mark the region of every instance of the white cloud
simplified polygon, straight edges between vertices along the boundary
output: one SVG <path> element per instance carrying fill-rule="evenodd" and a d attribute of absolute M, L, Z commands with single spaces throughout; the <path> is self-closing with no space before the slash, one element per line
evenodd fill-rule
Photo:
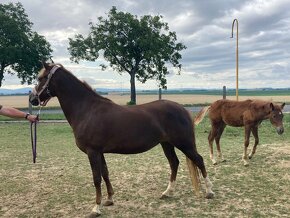
<path fill-rule="evenodd" d="M 80 78 L 88 79 L 93 86 L 116 87 L 129 88 L 129 76 L 125 73 L 121 75 L 109 69 L 105 72 L 100 70 L 99 63 L 105 63 L 102 59 L 95 63 L 82 62 L 78 65 L 70 62 L 67 49 L 69 37 L 73 37 L 76 33 L 87 34 L 89 28 L 88 23 L 91 21 L 95 22 L 98 16 L 105 16 L 112 7 L 116 6 L 118 10 L 128 12 L 138 16 L 142 16 L 147 14 L 163 16 L 164 21 L 168 22 L 171 31 L 176 31 L 178 40 L 184 43 L 188 48 L 182 52 L 183 57 L 182 61 L 183 69 L 179 77 L 174 70 L 170 69 L 170 74 L 167 78 L 169 88 L 220 88 L 224 85 L 235 88 L 235 39 L 230 39 L 233 19 L 237 18 L 239 22 L 239 70 L 240 88 L 275 87 L 289 87 L 290 37 L 290 19 L 289 0 L 248 0 L 244 1 L 234 0 L 217 0 L 196 1 L 186 0 L 182 1 L 164 0 L 157 1 L 153 0 L 142 0 L 138 1 L 128 0 L 120 0 L 116 1 L 108 0 L 74 0 L 70 1 L 54 0 L 47 2 L 43 0 L 21 0 L 30 20 L 34 23 L 34 30 L 45 36 L 54 49 L 54 61 L 62 64 Z M 153 80 L 142 84 L 137 82 L 137 89 L 157 88 L 157 82 Z M 3 83 L 3 87 L 20 84 L 16 76 L 7 77 Z M 8 3 L 12 0 L 2 0 L 1 3 Z"/>

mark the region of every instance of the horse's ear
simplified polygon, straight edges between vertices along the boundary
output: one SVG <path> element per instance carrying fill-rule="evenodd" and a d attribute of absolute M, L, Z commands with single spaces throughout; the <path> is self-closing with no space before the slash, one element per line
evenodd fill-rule
<path fill-rule="evenodd" d="M 273 103 L 270 103 L 270 110 L 273 111 L 274 111 L 275 107 L 274 107 Z"/>
<path fill-rule="evenodd" d="M 285 104 L 286 103 L 282 103 L 281 108 L 282 110 L 284 108 Z"/>
<path fill-rule="evenodd" d="M 49 64 L 48 64 L 44 61 L 42 61 L 42 63 L 43 67 L 47 70 L 49 70 Z"/>

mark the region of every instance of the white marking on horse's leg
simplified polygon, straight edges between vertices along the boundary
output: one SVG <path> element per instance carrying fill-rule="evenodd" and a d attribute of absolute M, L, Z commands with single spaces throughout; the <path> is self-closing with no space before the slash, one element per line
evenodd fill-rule
<path fill-rule="evenodd" d="M 206 177 L 205 180 L 206 195 L 206 198 L 213 198 L 214 194 L 214 192 L 212 190 L 213 185 L 208 177 Z"/>
<path fill-rule="evenodd" d="M 215 159 L 213 154 L 210 154 L 210 158 L 214 166 L 215 164 L 216 166 L 217 162 Z"/>
<path fill-rule="evenodd" d="M 172 181 L 170 181 L 167 188 L 162 194 L 162 196 L 171 196 L 172 195 L 174 190 L 175 190 L 176 185 L 176 181 L 170 182 Z"/>
<path fill-rule="evenodd" d="M 253 148 L 251 152 L 248 157 L 250 159 L 251 159 L 254 153 L 253 152 Z"/>
<path fill-rule="evenodd" d="M 221 161 L 222 162 L 226 161 L 225 160 L 222 153 L 220 152 L 218 152 L 218 157 Z"/>
<path fill-rule="evenodd" d="M 98 216 L 101 215 L 100 206 L 101 205 L 96 204 L 92 210 L 92 213 L 95 213 L 97 217 Z"/>
<path fill-rule="evenodd" d="M 244 165 L 244 166 L 248 166 L 249 164 L 247 160 L 245 159 L 243 159 Z"/>
<path fill-rule="evenodd" d="M 248 166 L 249 165 L 248 160 L 247 150 L 246 146 L 244 150 L 243 159 L 242 157 L 244 164 L 244 166 Z"/>

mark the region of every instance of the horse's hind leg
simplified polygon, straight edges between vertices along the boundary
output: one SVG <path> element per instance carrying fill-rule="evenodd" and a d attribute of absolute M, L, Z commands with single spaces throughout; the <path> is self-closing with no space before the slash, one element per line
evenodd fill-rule
<path fill-rule="evenodd" d="M 247 126 L 245 126 L 245 135 L 244 148 L 243 159 L 242 157 L 244 164 L 244 166 L 248 166 L 249 165 L 248 162 L 248 157 L 247 150 L 249 143 L 250 135 L 251 131 L 251 127 Z"/>
<path fill-rule="evenodd" d="M 213 148 L 213 142 L 216 137 L 218 133 L 218 125 L 213 122 L 212 122 L 211 126 L 212 126 L 211 130 L 209 134 L 208 139 L 210 151 L 210 158 L 213 164 L 216 165 L 217 163 L 214 157 Z"/>
<path fill-rule="evenodd" d="M 162 142 L 161 144 L 164 152 L 169 162 L 171 170 L 170 180 L 167 188 L 162 194 L 161 198 L 165 197 L 170 196 L 172 195 L 176 185 L 176 180 L 177 172 L 179 164 L 179 161 L 175 152 L 174 147 L 174 146 L 169 143 L 165 142 Z"/>
<path fill-rule="evenodd" d="M 178 146 L 178 150 L 179 148 L 188 158 L 192 160 L 195 165 L 199 168 L 205 181 L 206 191 L 206 198 L 213 198 L 214 194 L 214 193 L 212 190 L 212 186 L 213 186 L 207 174 L 207 173 L 202 156 L 198 154 L 198 153 L 195 148 L 195 146 L 189 143 L 188 142 L 188 146 Z"/>
<path fill-rule="evenodd" d="M 221 123 L 217 131 L 217 135 L 215 136 L 215 140 L 217 148 L 218 158 L 223 162 L 226 160 L 223 157 L 221 150 L 220 143 L 220 139 L 222 134 L 224 130 L 226 125 L 223 123 Z"/>
<path fill-rule="evenodd" d="M 259 143 L 258 130 L 258 126 L 256 126 L 252 128 L 252 133 L 255 139 L 255 142 L 252 150 L 249 156 L 249 159 L 251 159 L 255 153 L 256 152 L 256 148 Z"/>
<path fill-rule="evenodd" d="M 109 173 L 105 159 L 103 153 L 102 155 L 102 176 L 106 184 L 108 196 L 106 201 L 102 204 L 105 206 L 108 206 L 113 205 L 113 199 L 112 197 L 114 193 L 113 188 L 110 181 L 109 177 Z"/>

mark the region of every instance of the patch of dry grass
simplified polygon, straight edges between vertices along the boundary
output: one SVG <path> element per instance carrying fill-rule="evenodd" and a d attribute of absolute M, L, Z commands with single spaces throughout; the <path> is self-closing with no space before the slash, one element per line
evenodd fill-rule
<path fill-rule="evenodd" d="M 221 140 L 223 153 L 227 161 L 216 166 L 211 165 L 208 155 L 207 137 L 209 129 L 209 123 L 206 118 L 196 129 L 196 135 L 198 151 L 204 158 L 209 175 L 214 185 L 215 198 L 211 200 L 196 197 L 193 193 L 184 155 L 178 151 L 177 154 L 180 160 L 180 165 L 177 178 L 177 186 L 173 198 L 163 199 L 159 198 L 162 192 L 166 189 L 169 178 L 169 166 L 160 146 L 156 147 L 148 152 L 136 155 L 105 154 L 110 173 L 111 181 L 115 191 L 114 199 L 115 205 L 111 207 L 102 208 L 103 217 L 247 217 L 289 217 L 290 213 L 289 146 L 290 140 L 288 114 L 284 132 L 282 137 L 277 135 L 269 123 L 263 123 L 260 129 L 260 144 L 255 155 L 251 161 L 249 167 L 244 167 L 241 160 L 243 148 L 243 128 L 227 128 Z M 75 145 L 71 129 L 68 124 L 39 124 L 38 139 L 38 156 L 36 165 L 32 163 L 31 150 L 29 138 L 29 123 L 0 123 L 0 130 L 2 134 L 0 141 L 0 217 L 83 217 L 88 214 L 94 205 L 95 193 L 88 158 Z M 106 196 L 106 189 L 103 183 L 103 189 L 104 199 Z"/>

